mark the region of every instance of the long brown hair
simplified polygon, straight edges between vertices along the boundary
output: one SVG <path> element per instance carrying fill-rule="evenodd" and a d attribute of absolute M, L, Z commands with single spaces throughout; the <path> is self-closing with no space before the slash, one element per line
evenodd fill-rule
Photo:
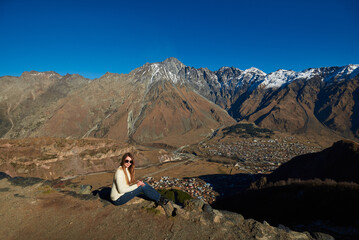
<path fill-rule="evenodd" d="M 135 160 L 133 154 L 129 152 L 128 152 L 124 154 L 122 158 L 121 164 L 120 164 L 124 172 L 126 177 L 126 181 L 128 185 L 134 184 L 136 183 L 135 174 Z M 125 162 L 125 160 L 128 156 L 129 157 L 132 159 L 132 163 L 128 169 L 128 170 L 130 174 L 131 181 L 130 182 L 129 178 L 127 174 L 127 171 L 125 169 L 126 167 L 124 166 Z"/>

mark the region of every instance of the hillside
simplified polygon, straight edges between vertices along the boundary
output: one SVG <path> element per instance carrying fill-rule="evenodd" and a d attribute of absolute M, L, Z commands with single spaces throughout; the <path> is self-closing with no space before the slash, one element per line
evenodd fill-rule
<path fill-rule="evenodd" d="M 125 152 L 133 152 L 137 159 L 136 164 L 137 167 L 149 166 L 155 164 L 159 164 L 165 160 L 170 161 L 173 159 L 181 159 L 181 157 L 176 156 L 172 153 L 160 148 L 151 148 L 125 143 L 117 140 L 93 138 L 75 139 L 51 138 L 44 137 L 42 138 L 10 139 L 0 139 L 0 171 L 6 172 L 10 176 L 37 177 L 49 179 L 65 178 L 93 173 L 112 171 L 118 167 L 120 159 Z"/>
<path fill-rule="evenodd" d="M 32 90 L 30 86 L 29 93 L 22 93 L 22 97 L 28 100 L 18 102 L 15 109 L 9 100 L 14 101 L 19 98 L 20 90 L 13 97 L 7 95 L 2 98 L 3 111 L 1 116 L 3 117 L 3 138 L 17 138 L 46 136 L 57 137 L 91 137 L 116 139 L 124 141 L 133 141 L 141 143 L 157 142 L 175 146 L 180 146 L 186 143 L 196 142 L 211 134 L 213 130 L 221 126 L 236 123 L 225 110 L 195 92 L 178 77 L 171 72 L 175 65 L 171 62 L 166 61 L 162 63 L 147 64 L 133 71 L 129 74 L 114 74 L 108 73 L 100 78 L 84 84 L 78 84 L 69 91 L 64 90 L 65 94 L 57 94 L 55 98 L 53 91 L 59 91 L 63 88 L 55 84 L 53 73 L 44 73 L 40 75 L 34 75 L 40 73 L 23 74 L 18 80 L 27 81 L 27 75 L 41 83 L 46 81 L 47 85 L 42 90 L 37 97 L 30 98 Z M 63 77 L 56 75 L 56 80 L 63 84 L 69 76 Z M 71 83 L 83 81 L 79 76 L 71 76 Z M 6 77 L 0 80 L 12 84 L 17 78 L 10 80 Z M 45 78 L 34 78 L 40 76 Z"/>
<path fill-rule="evenodd" d="M 100 78 L 93 80 L 86 79 L 77 74 L 62 76 L 54 72 L 25 72 L 19 77 L 0 77 L 0 82 L 3 87 L 0 91 L 0 134 L 2 138 L 18 138 L 48 136 L 53 137 L 70 137 L 77 138 L 86 137 L 109 138 L 146 144 L 151 143 L 159 143 L 177 147 L 198 142 L 211 135 L 216 129 L 234 124 L 236 119 L 252 122 L 262 127 L 292 134 L 302 134 L 313 137 L 336 138 L 343 137 L 353 139 L 358 139 L 358 81 L 359 65 L 351 65 L 340 67 L 312 68 L 298 72 L 282 70 L 267 74 L 256 68 L 251 68 L 244 71 L 233 67 L 224 67 L 214 72 L 204 68 L 198 69 L 186 66 L 173 57 L 158 63 L 147 63 L 127 74 L 107 73 Z"/>

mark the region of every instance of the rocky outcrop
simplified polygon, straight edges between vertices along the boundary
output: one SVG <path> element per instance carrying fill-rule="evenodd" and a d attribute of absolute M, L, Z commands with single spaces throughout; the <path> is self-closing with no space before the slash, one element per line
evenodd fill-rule
<path fill-rule="evenodd" d="M 32 232 L 26 236 L 31 238 L 35 235 L 39 238 L 48 238 L 49 234 L 60 233 L 62 237 L 71 238 L 82 236 L 88 238 L 95 238 L 99 236 L 109 238 L 113 235 L 119 237 L 126 237 L 130 239 L 137 239 L 145 236 L 154 239 L 161 239 L 165 238 L 174 239 L 206 239 L 210 238 L 219 239 L 319 239 L 314 236 L 323 236 L 323 235 L 292 231 L 284 226 L 274 227 L 265 222 L 261 223 L 252 219 L 245 219 L 241 214 L 213 209 L 199 200 L 191 200 L 182 207 L 175 204 L 175 213 L 168 219 L 160 207 L 155 208 L 151 202 L 138 198 L 134 199 L 122 206 L 115 206 L 90 194 L 81 194 L 74 191 L 59 191 L 48 181 L 35 181 L 31 184 L 27 183 L 25 179 L 19 180 L 14 184 L 12 178 L 0 173 L 0 189 L 7 199 L 2 198 L 0 210 L 4 216 L 16 216 L 5 221 L 0 220 L 9 238 L 18 237 L 25 237 L 27 227 L 31 226 Z M 24 218 L 29 211 L 31 208 L 33 212 L 30 218 Z M 10 202 L 14 205 L 21 203 L 16 209 L 8 206 Z M 127 229 L 125 233 L 116 229 Z M 20 225 L 17 219 L 22 219 Z M 87 232 L 82 226 L 86 225 Z M 51 222 L 50 219 L 57 219 Z M 137 227 L 128 227 L 132 225 Z"/>
<path fill-rule="evenodd" d="M 319 152 L 300 155 L 285 163 L 269 174 L 252 183 L 250 187 L 237 193 L 231 196 L 225 196 L 214 203 L 216 208 L 240 213 L 247 217 L 265 220 L 275 225 L 283 224 L 297 230 L 312 229 L 320 230 L 340 239 L 355 239 L 359 237 L 358 226 L 358 215 L 347 212 L 358 212 L 359 190 L 359 181 L 358 177 L 359 165 L 359 143 L 347 140 L 335 142 L 332 147 Z"/>

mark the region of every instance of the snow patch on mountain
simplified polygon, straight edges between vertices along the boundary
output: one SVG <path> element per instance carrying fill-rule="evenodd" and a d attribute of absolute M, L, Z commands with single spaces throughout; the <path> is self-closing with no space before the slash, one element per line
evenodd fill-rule
<path fill-rule="evenodd" d="M 178 75 L 171 72 L 172 71 L 165 70 L 165 72 L 171 81 L 176 84 L 180 79 Z"/>
<path fill-rule="evenodd" d="M 159 64 L 153 64 L 151 65 L 152 75 L 150 81 L 150 83 L 152 83 L 154 78 L 156 75 L 160 70 Z"/>
<path fill-rule="evenodd" d="M 250 67 L 252 68 L 247 69 L 242 73 L 245 74 L 254 74 L 264 76 L 266 75 L 266 73 L 262 71 L 261 70 L 254 67 Z"/>
<path fill-rule="evenodd" d="M 344 67 L 343 68 L 339 73 L 338 75 L 342 77 L 346 77 L 349 76 L 351 78 L 357 75 L 358 73 L 359 72 L 355 70 L 358 70 L 359 66 L 358 64 L 354 65 L 355 64 L 350 64 Z"/>
<path fill-rule="evenodd" d="M 248 86 L 250 90 L 260 86 L 267 88 L 280 88 L 289 84 L 294 81 L 301 79 L 307 80 L 317 76 L 327 83 L 334 81 L 339 81 L 355 77 L 359 74 L 359 64 L 351 64 L 346 66 L 340 67 L 311 68 L 298 72 L 291 70 L 287 70 L 281 69 L 271 73 L 267 74 L 259 69 L 254 67 L 244 70 L 245 71 L 232 67 L 222 67 L 214 73 L 206 68 L 195 69 L 197 68 L 187 67 L 175 58 L 171 58 L 161 62 L 144 65 L 141 74 L 144 77 L 148 71 L 151 77 L 149 82 L 152 83 L 161 80 L 166 80 L 171 82 L 174 84 L 181 84 L 185 82 L 189 83 L 200 88 L 204 87 L 208 85 L 212 87 L 228 89 L 233 88 L 240 88 L 244 86 Z"/>
<path fill-rule="evenodd" d="M 324 80 L 324 81 L 329 83 L 335 81 L 340 81 L 353 78 L 359 74 L 359 65 L 357 64 L 351 64 L 349 65 L 341 67 L 324 68 L 330 73 L 325 72 L 324 75 L 325 75 Z M 328 70 L 329 68 L 329 72 Z"/>
<path fill-rule="evenodd" d="M 350 74 L 359 68 L 359 64 L 349 64 L 349 65 L 345 67 L 346 74 L 348 75 Z"/>
<path fill-rule="evenodd" d="M 275 72 L 271 73 L 266 76 L 264 80 L 264 81 L 260 84 L 265 86 L 265 88 L 276 88 L 280 87 L 284 84 L 289 83 L 289 82 L 295 80 L 293 79 L 297 76 L 296 72 L 288 70 L 284 70 L 280 69 Z"/>
<path fill-rule="evenodd" d="M 359 65 L 352 64 L 342 67 L 313 68 L 312 68 L 297 72 L 289 70 L 278 70 L 265 76 L 265 80 L 260 84 L 266 88 L 279 88 L 289 84 L 294 81 L 301 79 L 310 79 L 316 76 L 321 77 L 323 81 L 329 83 L 335 81 L 339 81 L 347 79 L 351 79 L 359 74 Z"/>
<path fill-rule="evenodd" d="M 359 75 L 359 65 L 353 65 L 351 75 L 350 73 L 350 78 L 354 78 L 355 76 Z"/>
<path fill-rule="evenodd" d="M 309 79 L 317 75 L 320 75 L 321 73 L 321 71 L 317 68 L 312 68 L 302 71 L 298 72 L 296 77 L 294 78 L 297 79 Z"/>

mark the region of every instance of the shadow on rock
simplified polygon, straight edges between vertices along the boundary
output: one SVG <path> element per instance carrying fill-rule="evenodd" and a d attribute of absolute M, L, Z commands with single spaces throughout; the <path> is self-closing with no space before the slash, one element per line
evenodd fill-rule
<path fill-rule="evenodd" d="M 353 183 L 342 183 L 328 182 L 317 180 L 313 181 L 301 182 L 286 185 L 270 186 L 259 189 L 251 189 L 226 197 L 221 198 L 212 205 L 213 208 L 218 209 L 236 212 L 242 214 L 246 218 L 252 218 L 258 221 L 265 221 L 274 226 L 283 224 L 297 231 L 322 232 L 329 234 L 339 239 L 359 239 L 359 233 L 358 229 L 359 219 L 358 215 L 353 213 L 359 213 L 358 201 L 359 203 L 359 188 Z"/>

